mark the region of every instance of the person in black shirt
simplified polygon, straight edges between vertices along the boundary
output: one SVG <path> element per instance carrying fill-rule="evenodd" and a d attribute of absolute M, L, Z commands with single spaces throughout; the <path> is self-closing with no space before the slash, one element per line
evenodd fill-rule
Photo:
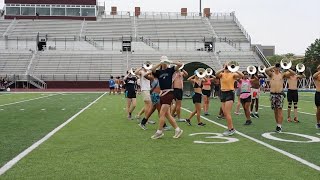
<path fill-rule="evenodd" d="M 183 131 L 178 126 L 176 122 L 172 116 L 170 112 L 170 106 L 174 97 L 172 82 L 174 72 L 179 70 L 179 69 L 182 65 L 183 64 L 179 62 L 171 63 L 166 56 L 162 56 L 160 59 L 160 64 L 156 65 L 151 69 L 154 74 L 155 77 L 158 78 L 161 91 L 160 96 L 160 103 L 161 105 L 159 121 L 159 127 L 155 134 L 150 138 L 155 139 L 161 138 L 164 134 L 163 133 L 163 126 L 165 122 L 165 118 L 167 118 L 172 126 L 175 128 L 175 134 L 172 138 L 178 138 L 182 135 Z M 169 65 L 171 64 L 175 64 L 176 66 L 170 68 Z"/>
<path fill-rule="evenodd" d="M 127 72 L 127 74 L 124 78 L 125 88 L 125 96 L 127 99 L 127 107 L 128 119 L 131 120 L 132 118 L 132 113 L 134 110 L 136 106 L 136 93 L 137 77 L 132 75 L 131 73 Z"/>

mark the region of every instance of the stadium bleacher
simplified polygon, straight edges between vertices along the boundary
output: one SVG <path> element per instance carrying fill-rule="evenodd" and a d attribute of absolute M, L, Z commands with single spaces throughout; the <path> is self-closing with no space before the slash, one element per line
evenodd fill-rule
<path fill-rule="evenodd" d="M 106 80 L 111 74 L 116 76 L 124 74 L 128 67 L 140 66 L 143 62 L 148 60 L 154 63 L 158 62 L 160 56 L 165 55 L 172 59 L 183 60 L 184 63 L 199 62 L 205 63 L 215 69 L 220 68 L 223 63 L 232 60 L 237 60 L 243 69 L 252 64 L 257 65 L 264 64 L 252 49 L 250 40 L 236 18 L 230 13 L 223 16 L 202 17 L 190 18 L 161 18 L 149 17 L 139 18 L 132 16 L 125 16 L 121 18 L 114 18 L 106 17 L 96 21 L 54 20 L 0 20 L 0 42 L 2 74 L 23 74 L 27 72 L 45 81 L 56 80 L 74 81 L 81 80 Z M 28 50 L 36 50 L 37 33 L 48 38 L 45 52 L 37 52 L 33 55 Z M 130 38 L 132 42 L 132 52 L 122 52 L 122 38 Z M 208 52 L 204 45 L 208 40 L 214 42 L 214 52 Z"/>

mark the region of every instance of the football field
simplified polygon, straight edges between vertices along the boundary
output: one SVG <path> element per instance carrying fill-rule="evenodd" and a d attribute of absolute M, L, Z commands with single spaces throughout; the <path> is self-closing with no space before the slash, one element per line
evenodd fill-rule
<path fill-rule="evenodd" d="M 12 93 L 0 95 L 0 179 L 130 179 L 291 179 L 320 179 L 320 130 L 315 128 L 315 118 L 314 93 L 300 93 L 299 100 L 299 117 L 300 123 L 289 123 L 285 121 L 287 113 L 284 111 L 283 133 L 273 133 L 276 126 L 267 93 L 263 94 L 260 100 L 260 118 L 253 118 L 253 124 L 249 126 L 244 126 L 245 118 L 243 113 L 237 116 L 233 114 L 234 125 L 238 133 L 230 137 L 221 137 L 226 123 L 224 119 L 216 119 L 221 103 L 216 99 L 210 99 L 210 116 L 202 117 L 203 122 L 207 124 L 204 128 L 196 126 L 195 116 L 191 121 L 192 127 L 183 122 L 177 124 L 185 131 L 180 139 L 173 139 L 174 130 L 166 131 L 163 138 L 156 140 L 150 138 L 157 129 L 157 125 L 148 125 L 145 131 L 140 128 L 136 119 L 128 121 L 125 109 L 126 100 L 123 95 L 111 95 L 103 93 Z M 194 108 L 191 99 L 184 99 L 183 103 L 182 117 L 186 118 Z M 139 96 L 135 114 L 142 108 L 143 102 Z M 158 122 L 156 112 L 151 119 Z"/>

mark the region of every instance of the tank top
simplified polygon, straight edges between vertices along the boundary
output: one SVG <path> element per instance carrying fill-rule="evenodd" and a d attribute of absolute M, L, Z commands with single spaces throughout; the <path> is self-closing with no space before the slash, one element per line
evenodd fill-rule
<path fill-rule="evenodd" d="M 151 89 L 150 85 L 150 81 L 144 77 L 147 73 L 148 72 L 141 71 L 141 75 L 140 82 L 141 90 L 144 91 L 150 91 Z"/>
<path fill-rule="evenodd" d="M 224 91 L 231 91 L 235 89 L 234 86 L 235 79 L 234 78 L 234 74 L 232 73 L 226 73 L 225 72 L 221 73 L 220 83 L 221 85 L 221 90 Z"/>
<path fill-rule="evenodd" d="M 248 79 L 241 79 L 240 82 L 238 82 L 239 87 L 240 91 L 240 97 L 241 99 L 245 99 L 249 97 L 251 94 L 251 81 Z"/>
<path fill-rule="evenodd" d="M 204 85 L 211 86 L 211 80 L 209 79 L 202 84 Z"/>

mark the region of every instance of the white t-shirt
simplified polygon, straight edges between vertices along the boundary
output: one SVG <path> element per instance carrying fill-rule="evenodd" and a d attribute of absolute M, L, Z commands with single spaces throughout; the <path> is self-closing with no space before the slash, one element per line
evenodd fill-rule
<path fill-rule="evenodd" d="M 150 91 L 151 89 L 150 85 L 150 81 L 144 77 L 147 73 L 148 72 L 141 71 L 140 84 L 142 92 L 143 91 Z"/>

